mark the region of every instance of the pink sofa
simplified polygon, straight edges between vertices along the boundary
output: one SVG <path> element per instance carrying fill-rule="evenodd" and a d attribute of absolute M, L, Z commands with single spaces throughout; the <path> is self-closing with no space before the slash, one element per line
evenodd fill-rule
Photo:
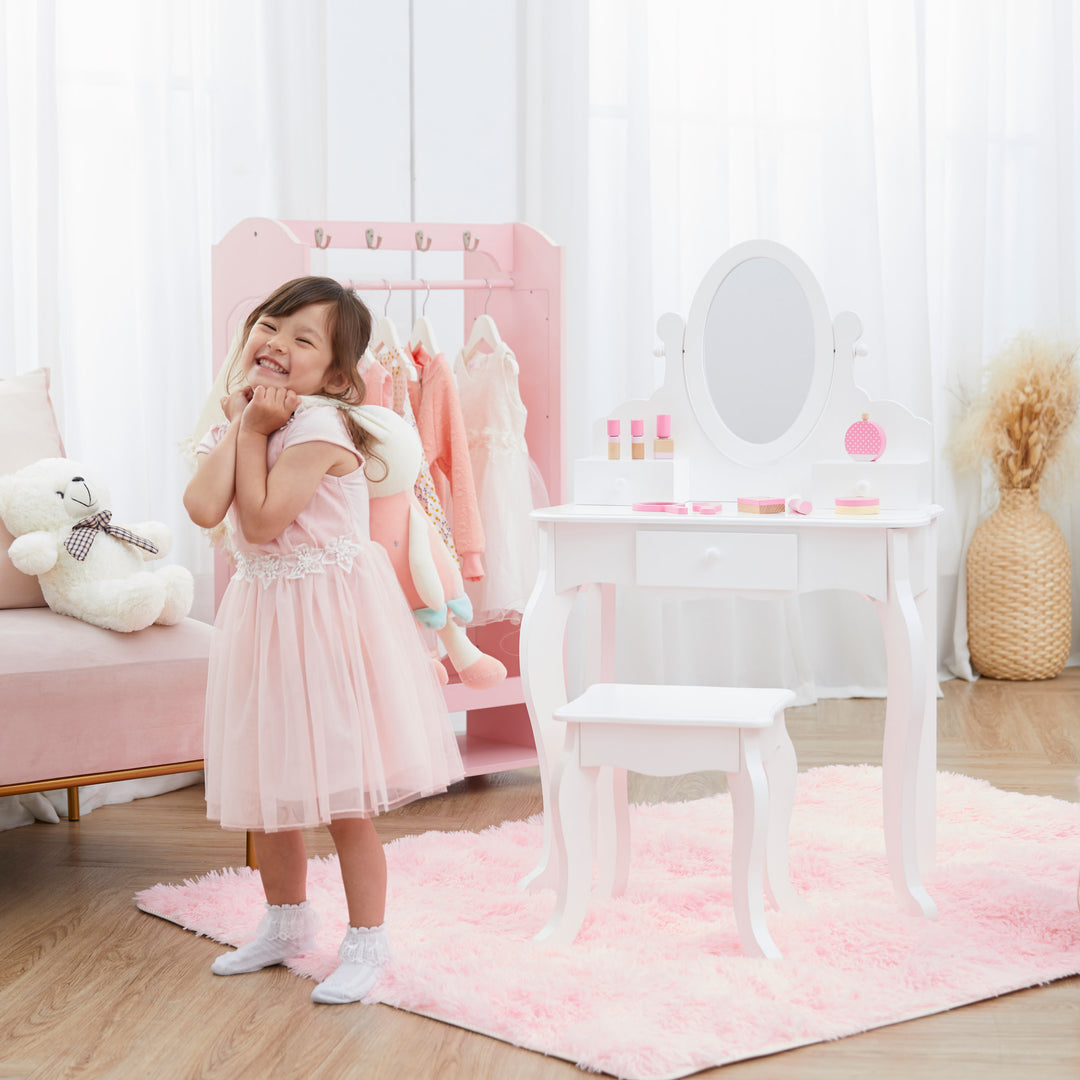
<path fill-rule="evenodd" d="M 129 634 L 109 631 L 48 610 L 35 580 L 16 571 L 5 554 L 11 538 L 0 523 L 0 797 L 67 787 L 69 819 L 79 817 L 78 789 L 80 785 L 202 769 L 202 719 L 211 626 L 189 618 L 172 627 L 154 626 Z M 0 381 L 0 475 L 44 457 L 64 455 L 48 391 L 48 373 L 43 370 Z"/>

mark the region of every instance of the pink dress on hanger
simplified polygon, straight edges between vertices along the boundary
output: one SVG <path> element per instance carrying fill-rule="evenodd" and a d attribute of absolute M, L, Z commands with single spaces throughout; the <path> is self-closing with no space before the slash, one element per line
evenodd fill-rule
<path fill-rule="evenodd" d="M 420 379 L 409 383 L 408 389 L 417 425 L 435 489 L 444 510 L 448 512 L 455 547 L 459 557 L 463 576 L 477 581 L 484 573 L 483 553 L 485 548 L 485 538 L 476 494 L 467 436 L 456 383 L 449 361 L 441 352 L 431 357 L 421 344 L 410 348 Z"/>
<path fill-rule="evenodd" d="M 365 404 L 393 408 L 394 391 L 392 377 L 385 367 L 369 353 L 365 353 L 360 364 L 360 373 L 365 385 L 366 394 L 365 399 Z"/>
<path fill-rule="evenodd" d="M 503 620 L 519 621 L 536 579 L 538 568 L 538 528 L 529 518 L 531 510 L 548 502 L 540 472 L 530 458 L 525 438 L 527 414 L 518 386 L 518 366 L 513 351 L 504 343 L 492 353 L 477 353 L 466 362 L 463 349 L 456 357 L 454 366 L 479 509 L 485 536 L 485 575 L 481 580 L 464 582 L 475 613 L 471 626 Z"/>
<path fill-rule="evenodd" d="M 205 786 L 208 816 L 227 828 L 271 831 L 325 824 L 334 816 L 368 817 L 445 788 L 464 774 L 441 689 L 385 550 L 368 536 L 368 486 L 361 468 L 342 477 L 324 476 L 308 504 L 278 538 L 261 545 L 246 542 L 231 507 L 236 567 L 217 614 L 209 668 L 205 726 Z M 329 442 L 356 452 L 337 409 L 305 407 L 268 439 L 268 464 L 272 467 L 286 448 L 310 441 Z M 213 449 L 226 429 L 220 424 L 200 443 L 200 453 Z"/>

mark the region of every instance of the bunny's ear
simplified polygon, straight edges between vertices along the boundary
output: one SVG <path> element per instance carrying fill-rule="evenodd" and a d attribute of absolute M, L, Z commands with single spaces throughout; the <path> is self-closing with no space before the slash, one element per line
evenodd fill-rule
<path fill-rule="evenodd" d="M 398 427 L 398 422 L 407 423 L 392 410 L 381 406 L 369 406 L 363 405 L 351 408 L 349 412 L 361 428 L 381 443 L 386 442 Z"/>
<path fill-rule="evenodd" d="M 353 405 L 341 400 L 320 395 L 306 395 L 300 397 L 300 408 L 332 407 L 350 415 L 361 428 L 379 442 L 384 442 L 397 430 L 397 426 L 408 424 L 392 410 L 381 406 L 363 405 Z"/>

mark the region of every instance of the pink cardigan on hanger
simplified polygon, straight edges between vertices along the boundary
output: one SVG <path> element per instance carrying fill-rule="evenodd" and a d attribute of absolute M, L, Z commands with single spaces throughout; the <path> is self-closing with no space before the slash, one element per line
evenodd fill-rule
<path fill-rule="evenodd" d="M 391 374 L 378 360 L 371 357 L 367 365 L 362 368 L 360 373 L 366 388 L 365 404 L 376 405 L 393 409 L 393 382 Z"/>
<path fill-rule="evenodd" d="M 462 561 L 462 576 L 468 580 L 480 580 L 484 574 L 482 555 L 485 547 L 485 538 L 478 505 L 464 421 L 460 406 L 456 384 L 450 364 L 441 352 L 432 358 L 419 344 L 412 352 L 421 378 L 409 384 L 409 393 L 420 436 L 438 497 L 444 507 L 452 507 L 452 529 L 455 547 Z"/>

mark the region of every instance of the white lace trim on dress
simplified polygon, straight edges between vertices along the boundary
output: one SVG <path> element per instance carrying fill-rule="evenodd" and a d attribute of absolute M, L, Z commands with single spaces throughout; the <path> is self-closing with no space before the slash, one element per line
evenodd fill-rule
<path fill-rule="evenodd" d="M 347 572 L 351 571 L 354 560 L 364 548 L 362 544 L 348 537 L 343 536 L 320 548 L 301 545 L 289 553 L 253 555 L 241 552 L 235 553 L 235 577 L 243 581 L 257 580 L 264 586 L 280 578 L 297 579 L 312 574 L 322 574 L 326 565 L 339 566 Z"/>

